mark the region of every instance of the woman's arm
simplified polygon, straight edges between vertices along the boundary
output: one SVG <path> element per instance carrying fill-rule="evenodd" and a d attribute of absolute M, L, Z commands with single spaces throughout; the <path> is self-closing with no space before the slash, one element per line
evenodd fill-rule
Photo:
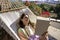
<path fill-rule="evenodd" d="M 18 32 L 18 34 L 21 40 L 28 40 L 28 39 L 22 32 Z"/>

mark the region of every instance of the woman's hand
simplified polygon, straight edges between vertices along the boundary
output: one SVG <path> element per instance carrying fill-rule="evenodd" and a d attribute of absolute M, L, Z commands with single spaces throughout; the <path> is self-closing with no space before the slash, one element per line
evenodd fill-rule
<path fill-rule="evenodd" d="M 39 40 L 47 40 L 45 36 L 41 36 Z"/>
<path fill-rule="evenodd" d="M 41 35 L 41 36 L 39 40 L 47 40 L 48 35 L 48 31 L 47 31 L 45 32 Z"/>

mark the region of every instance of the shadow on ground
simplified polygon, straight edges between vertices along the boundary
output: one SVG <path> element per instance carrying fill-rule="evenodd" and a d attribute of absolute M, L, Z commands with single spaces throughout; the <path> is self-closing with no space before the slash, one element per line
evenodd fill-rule
<path fill-rule="evenodd" d="M 49 36 L 49 40 L 58 40 L 50 35 Z"/>

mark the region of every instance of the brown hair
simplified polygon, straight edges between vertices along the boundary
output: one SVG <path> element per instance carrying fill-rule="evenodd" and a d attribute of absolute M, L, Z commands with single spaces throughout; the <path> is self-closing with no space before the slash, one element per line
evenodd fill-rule
<path fill-rule="evenodd" d="M 49 32 L 48 31 L 44 32 L 41 36 L 45 36 L 47 32 L 48 33 Z"/>

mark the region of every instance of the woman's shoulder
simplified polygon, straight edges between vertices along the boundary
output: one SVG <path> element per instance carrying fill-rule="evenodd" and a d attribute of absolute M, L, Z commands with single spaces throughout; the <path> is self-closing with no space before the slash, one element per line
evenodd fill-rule
<path fill-rule="evenodd" d="M 18 32 L 22 32 L 22 28 L 18 28 Z"/>

